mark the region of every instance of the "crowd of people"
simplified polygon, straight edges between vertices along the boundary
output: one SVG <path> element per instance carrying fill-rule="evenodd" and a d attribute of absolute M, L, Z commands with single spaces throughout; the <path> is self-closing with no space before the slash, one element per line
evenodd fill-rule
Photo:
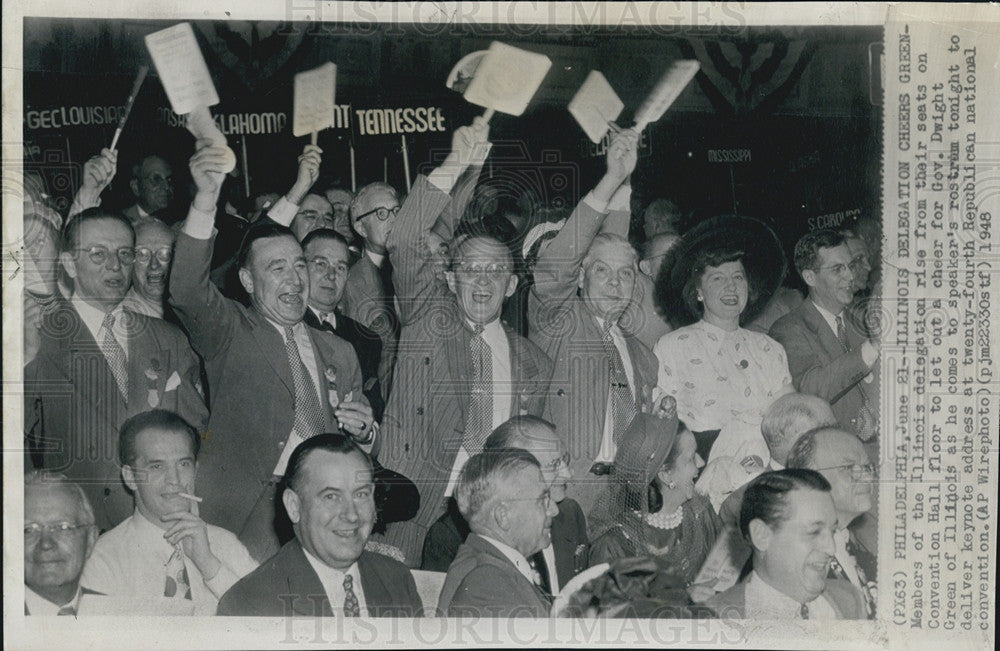
<path fill-rule="evenodd" d="M 158 154 L 140 159 L 130 171 L 135 204 L 120 210 L 103 206 L 101 196 L 118 172 L 118 152 L 105 149 L 88 161 L 68 215 L 55 212 L 25 180 L 25 613 L 30 615 L 99 613 L 109 599 L 125 599 L 135 614 L 540 617 L 553 616 L 553 599 L 581 572 L 606 563 L 611 577 L 638 559 L 656 560 L 639 601 L 694 616 L 794 619 L 873 618 L 875 601 L 874 515 L 880 342 L 871 298 L 878 295 L 876 252 L 861 231 L 813 230 L 798 240 L 792 259 L 807 295 L 785 287 L 787 259 L 771 227 L 756 219 L 727 215 L 684 225 L 675 204 L 658 200 L 646 208 L 643 233 L 628 233 L 638 134 L 628 129 L 613 134 L 600 181 L 561 219 L 539 219 L 523 196 L 481 201 L 492 189 L 479 176 L 490 150 L 488 123 L 479 118 L 453 132 L 450 154 L 403 195 L 382 181 L 351 190 L 317 185 L 324 152 L 315 145 L 304 146 L 293 185 L 284 195 L 262 194 L 244 211 L 227 200 L 229 149 L 218 141 L 198 140 L 188 163 L 192 185 L 183 220 L 162 219 L 178 193 L 171 164 Z"/>

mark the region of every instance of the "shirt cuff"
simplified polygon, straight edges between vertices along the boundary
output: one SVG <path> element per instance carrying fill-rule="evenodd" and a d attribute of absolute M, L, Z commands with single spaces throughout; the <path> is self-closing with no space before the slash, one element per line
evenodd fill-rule
<path fill-rule="evenodd" d="M 450 194 L 461 173 L 457 173 L 453 170 L 449 169 L 444 164 L 430 173 L 427 177 L 427 181 L 446 194 Z"/>
<path fill-rule="evenodd" d="M 587 204 L 590 208 L 599 213 L 603 214 L 608 212 L 608 204 L 601 202 L 595 198 L 592 192 L 588 192 L 588 194 L 583 198 L 582 202 Z"/>
<path fill-rule="evenodd" d="M 222 562 L 220 569 L 212 579 L 205 581 L 205 585 L 217 599 L 221 598 L 240 578 Z"/>
<path fill-rule="evenodd" d="M 215 211 L 209 212 L 201 211 L 192 204 L 189 209 L 188 215 L 180 231 L 194 239 L 206 240 L 211 238 L 215 232 L 214 224 L 215 216 Z"/>
<path fill-rule="evenodd" d="M 290 226 L 300 207 L 290 201 L 285 196 L 281 196 L 278 200 L 270 209 L 267 214 L 272 221 L 284 226 Z"/>
<path fill-rule="evenodd" d="M 615 192 L 608 204 L 607 209 L 609 212 L 614 211 L 625 211 L 630 212 L 631 208 L 630 204 L 632 187 L 629 185 L 622 184 Z"/>

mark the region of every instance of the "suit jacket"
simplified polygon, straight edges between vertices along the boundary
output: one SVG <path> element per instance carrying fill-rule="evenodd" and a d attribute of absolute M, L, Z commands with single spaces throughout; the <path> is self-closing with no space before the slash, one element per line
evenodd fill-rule
<path fill-rule="evenodd" d="M 828 598 L 837 614 L 839 619 L 851 620 L 856 619 L 865 619 L 864 600 L 859 591 L 847 581 L 838 579 L 827 579 L 826 588 L 823 594 Z M 746 619 L 745 598 L 747 578 L 727 590 L 717 594 L 706 601 L 704 605 L 714 611 L 721 618 Z"/>
<path fill-rule="evenodd" d="M 304 321 L 310 326 L 333 333 L 351 344 L 357 356 L 363 379 L 364 393 L 372 409 L 375 420 L 381 423 L 385 407 L 379 376 L 379 371 L 382 355 L 382 342 L 377 333 L 342 313 L 339 309 L 335 310 L 336 328 L 325 322 L 321 322 L 312 310 L 307 309 Z"/>
<path fill-rule="evenodd" d="M 63 473 L 81 484 L 95 512 L 97 527 L 108 531 L 129 516 L 134 509 L 132 499 L 120 477 L 121 468 L 118 459 L 119 430 L 128 417 L 156 408 L 173 410 L 201 432 L 208 421 L 208 413 L 200 389 L 200 362 L 180 329 L 162 320 L 126 311 L 122 318 L 127 328 L 128 403 L 124 400 L 110 367 L 94 337 L 70 302 L 59 298 L 43 316 L 40 347 L 36 356 L 24 369 L 26 428 L 30 428 L 27 444 L 34 465 Z M 37 416 L 37 422 L 28 422 L 28 415 Z"/>
<path fill-rule="evenodd" d="M 599 451 L 603 437 L 609 390 L 609 361 L 603 345 L 599 323 L 576 293 L 580 265 L 592 241 L 602 227 L 605 217 L 582 201 L 557 235 L 541 253 L 534 271 L 534 282 L 528 308 L 530 338 L 555 362 L 545 417 L 556 425 L 556 430 L 566 436 L 571 459 L 570 469 L 576 481 L 570 484 L 570 493 L 587 513 L 592 507 L 601 490 L 601 483 L 588 472 Z M 636 324 L 628 312 L 620 320 L 632 366 L 637 406 L 649 401 L 657 380 L 657 361 L 653 353 L 627 330 Z M 611 213 L 607 221 L 627 219 L 627 214 Z"/>
<path fill-rule="evenodd" d="M 402 325 L 395 375 L 396 388 L 390 395 L 382 428 L 379 461 L 414 481 L 421 493 L 421 508 L 413 521 L 388 525 L 387 542 L 401 548 L 410 566 L 419 566 L 423 540 L 429 527 L 444 511 L 444 493 L 464 435 L 472 382 L 471 336 L 454 295 L 435 274 L 435 266 L 425 263 L 423 239 L 451 198 L 419 176 L 399 213 L 388 242 Z M 510 351 L 513 391 L 510 416 L 526 413 L 541 415 L 552 363 L 538 347 L 505 326 Z"/>
<path fill-rule="evenodd" d="M 837 337 L 811 300 L 807 298 L 797 308 L 774 323 L 769 334 L 785 348 L 794 385 L 799 392 L 816 395 L 830 402 L 839 424 L 859 434 L 863 434 L 865 397 L 873 410 L 878 406 L 878 380 L 866 384 L 862 379 L 870 373 L 861 356 L 861 346 L 865 339 L 864 334 L 851 325 L 850 319 L 845 319 L 845 330 L 851 350 L 845 353 Z"/>
<path fill-rule="evenodd" d="M 382 356 L 378 373 L 384 399 L 387 399 L 391 388 L 395 357 L 395 352 L 399 334 L 399 324 L 394 308 L 393 297 L 384 285 L 382 276 L 383 271 L 377 267 L 368 255 L 363 252 L 361 257 L 349 270 L 340 304 L 340 311 L 364 326 L 376 332 L 382 341 Z M 390 264 L 387 259 L 383 264 Z"/>
<path fill-rule="evenodd" d="M 450 566 L 439 598 L 438 611 L 440 615 L 449 617 L 464 616 L 483 618 L 535 617 L 539 618 L 548 617 L 551 605 L 540 589 L 525 577 L 506 556 L 492 544 L 473 532 L 460 548 L 454 562 Z"/>
<path fill-rule="evenodd" d="M 171 303 L 190 334 L 192 345 L 204 358 L 211 391 L 211 415 L 199 457 L 199 485 L 204 489 L 201 517 L 236 534 L 259 559 L 259 545 L 244 529 L 262 491 L 271 490 L 272 475 L 294 423 L 294 382 L 281 333 L 257 311 L 225 298 L 209 279 L 212 239 L 201 240 L 179 233 L 170 280 Z M 327 369 L 336 373 L 336 392 L 340 401 L 351 391 L 355 400 L 363 401 L 361 372 L 352 345 L 330 333 L 307 327 L 322 383 Z M 337 425 L 328 399 L 321 402 L 331 429 Z"/>
<path fill-rule="evenodd" d="M 219 601 L 217 614 L 236 616 L 302 616 L 306 617 L 333 616 L 332 608 L 319 577 L 306 557 L 302 547 L 296 538 L 282 547 L 278 553 L 231 587 Z M 404 565 L 395 560 L 380 554 L 364 551 L 357 561 L 368 617 L 412 617 L 421 615 L 422 604 L 412 575 Z"/>
<path fill-rule="evenodd" d="M 589 546 L 584 515 L 578 504 L 569 497 L 558 504 L 558 513 L 552 520 L 551 533 L 558 583 L 554 590 L 560 589 L 581 570 L 589 566 Z M 433 571 L 447 571 L 456 556 L 461 545 L 469 535 L 468 526 L 451 499 L 448 511 L 431 526 L 424 543 L 421 569 Z"/>

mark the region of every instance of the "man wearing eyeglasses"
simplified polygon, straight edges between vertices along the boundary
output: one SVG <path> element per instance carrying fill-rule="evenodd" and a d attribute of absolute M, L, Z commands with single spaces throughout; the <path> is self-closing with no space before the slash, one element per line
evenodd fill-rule
<path fill-rule="evenodd" d="M 174 193 L 172 168 L 168 162 L 158 155 L 151 155 L 142 159 L 137 165 L 133 166 L 130 187 L 136 200 L 135 204 L 124 210 L 125 214 L 133 224 L 142 218 L 152 217 L 161 217 L 161 212 L 170 206 Z"/>
<path fill-rule="evenodd" d="M 867 442 L 877 434 L 877 375 L 881 345 L 877 338 L 870 338 L 853 325 L 845 309 L 852 303 L 854 296 L 854 274 L 851 267 L 852 258 L 843 235 L 827 228 L 805 234 L 795 246 L 794 261 L 797 270 L 809 288 L 808 297 L 800 306 L 774 323 L 769 334 L 785 348 L 794 386 L 800 392 L 816 395 L 830 402 L 838 422 L 847 427 Z"/>
<path fill-rule="evenodd" d="M 837 517 L 837 524 L 834 534 L 835 558 L 830 570 L 830 578 L 846 579 L 860 591 L 865 598 L 867 618 L 874 618 L 877 589 L 877 575 L 875 525 L 874 509 L 876 501 L 875 495 L 876 467 L 871 464 L 862 441 L 854 434 L 835 427 L 820 427 L 804 433 L 794 445 L 788 457 L 788 467 L 814 470 L 822 475 L 831 485 L 831 493 Z"/>
<path fill-rule="evenodd" d="M 489 149 L 488 125 L 479 118 L 470 126 L 459 128 L 453 136 L 451 152 L 440 167 L 416 181 L 389 236 L 388 246 L 402 327 L 393 390 L 389 395 L 379 458 L 383 465 L 411 479 L 421 492 L 421 507 L 413 520 L 388 525 L 387 542 L 401 548 L 410 567 L 420 565 L 423 542 L 429 527 L 445 512 L 446 498 L 452 494 L 458 473 L 466 459 L 482 450 L 483 443 L 493 429 L 513 416 L 524 413 L 541 415 L 552 365 L 542 350 L 499 321 L 504 300 L 514 292 L 517 283 L 509 250 L 497 240 L 480 235 L 452 239 Z M 450 271 L 441 279 L 427 243 L 432 227 L 451 245 Z"/>
<path fill-rule="evenodd" d="M 95 512 L 97 525 L 102 530 L 109 530 L 131 514 L 131 499 L 121 482 L 115 447 L 119 429 L 128 417 L 155 407 L 174 411 L 201 430 L 209 417 L 199 386 L 200 362 L 182 331 L 175 325 L 124 309 L 123 299 L 130 286 L 136 257 L 133 228 L 123 215 L 93 207 L 73 216 L 65 226 L 60 249 L 60 264 L 73 285 L 69 300 L 57 298 L 51 310 L 44 315 L 38 354 L 25 368 L 24 383 L 26 406 L 41 415 L 42 428 L 36 428 L 28 444 L 34 466 L 57 470 L 82 483 Z"/>
<path fill-rule="evenodd" d="M 543 478 L 549 487 L 551 497 L 558 509 L 557 515 L 552 519 L 550 544 L 528 559 L 537 584 L 548 594 L 554 594 L 581 570 L 588 567 L 589 553 L 585 516 L 576 501 L 566 496 L 567 485 L 571 478 L 569 471 L 569 455 L 561 438 L 549 422 L 534 416 L 515 416 L 495 429 L 484 444 L 484 450 L 497 450 L 507 448 L 523 449 L 531 453 L 539 462 Z M 429 530 L 424 544 L 421 570 L 446 571 L 469 533 L 469 526 L 458 511 L 457 505 L 452 501 L 447 512 Z"/>
<path fill-rule="evenodd" d="M 460 512 L 469 524 L 471 532 L 450 566 L 439 599 L 438 612 L 449 617 L 504 618 L 515 617 L 548 617 L 551 604 L 550 598 L 535 581 L 529 559 L 550 544 L 552 519 L 559 513 L 548 484 L 542 476 L 538 460 L 527 451 L 514 448 L 484 451 L 472 457 L 462 470 L 456 490 L 456 499 Z"/>
<path fill-rule="evenodd" d="M 165 294 L 173 253 L 173 247 L 176 236 L 175 232 L 160 220 L 153 218 L 139 220 L 134 226 L 136 235 L 135 261 L 132 267 L 132 286 L 124 298 L 123 305 L 126 309 L 160 319 L 164 318 Z"/>
<path fill-rule="evenodd" d="M 25 615 L 51 615 L 74 616 L 87 613 L 87 595 L 98 594 L 80 585 L 80 579 L 85 563 L 93 551 L 98 535 L 93 512 L 86 496 L 78 485 L 67 480 L 64 476 L 31 471 L 24 476 L 24 523 Z"/>

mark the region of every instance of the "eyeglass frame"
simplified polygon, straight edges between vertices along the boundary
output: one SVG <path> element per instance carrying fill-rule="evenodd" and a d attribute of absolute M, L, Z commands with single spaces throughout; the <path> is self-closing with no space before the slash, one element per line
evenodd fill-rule
<path fill-rule="evenodd" d="M 106 264 L 111 250 L 106 247 L 99 245 L 94 245 L 89 248 L 83 248 L 79 247 L 74 250 L 81 252 L 86 252 L 92 264 L 102 266 Z M 134 247 L 121 247 L 115 251 L 116 257 L 119 263 L 124 266 L 130 266 L 134 264 L 136 260 L 136 252 Z M 122 258 L 122 251 L 128 251 L 132 259 L 128 261 Z M 95 255 L 99 255 L 101 259 L 95 259 Z"/>
<path fill-rule="evenodd" d="M 870 463 L 865 464 L 855 463 L 847 463 L 835 466 L 822 468 L 812 469 L 818 472 L 833 470 L 842 470 L 846 468 L 850 470 L 852 480 L 858 481 L 866 476 L 873 476 L 877 475 L 878 465 Z M 855 471 L 856 467 L 860 471 Z"/>
<path fill-rule="evenodd" d="M 356 217 L 354 221 L 359 221 L 373 214 L 375 214 L 379 221 L 386 222 L 388 219 L 391 212 L 394 218 L 398 213 L 401 207 L 397 205 L 393 208 L 379 207 L 362 214 Z"/>
<path fill-rule="evenodd" d="M 308 264 L 319 267 L 320 274 L 325 277 L 333 271 L 334 271 L 339 275 L 346 275 L 350 268 L 347 263 L 341 262 L 335 265 L 328 262 L 320 256 L 317 256 L 307 261 Z M 321 266 L 321 263 L 328 268 L 324 271 Z"/>
<path fill-rule="evenodd" d="M 24 535 L 26 543 L 34 544 L 41 539 L 42 533 L 46 533 L 54 539 L 63 539 L 68 538 L 70 533 L 74 532 L 94 526 L 93 524 L 73 524 L 67 521 L 60 522 L 44 525 L 36 523 L 29 523 L 24 526 Z"/>
<path fill-rule="evenodd" d="M 145 181 L 156 187 L 163 186 L 172 186 L 174 181 L 172 175 L 168 176 L 164 176 L 153 173 L 155 174 L 142 175 L 141 178 Z"/>
<path fill-rule="evenodd" d="M 162 264 L 168 264 L 172 260 L 173 252 L 173 246 L 165 246 L 154 250 L 148 247 L 135 247 L 135 262 L 139 264 L 147 264 L 152 261 L 153 254 Z M 146 260 L 140 260 L 141 255 L 139 251 L 143 251 L 150 257 Z M 166 252 L 165 258 L 159 254 Z"/>

